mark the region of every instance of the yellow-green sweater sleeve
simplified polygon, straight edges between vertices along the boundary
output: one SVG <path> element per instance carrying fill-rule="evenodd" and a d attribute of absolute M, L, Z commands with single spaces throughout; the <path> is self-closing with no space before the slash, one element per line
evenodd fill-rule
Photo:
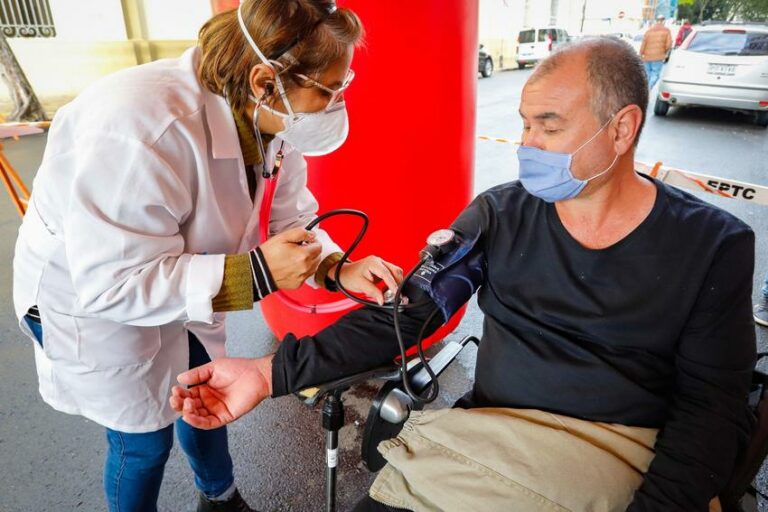
<path fill-rule="evenodd" d="M 223 281 L 219 293 L 214 297 L 212 302 L 214 312 L 221 312 L 253 309 L 254 300 L 254 286 L 249 253 L 226 255 L 225 260 Z"/>

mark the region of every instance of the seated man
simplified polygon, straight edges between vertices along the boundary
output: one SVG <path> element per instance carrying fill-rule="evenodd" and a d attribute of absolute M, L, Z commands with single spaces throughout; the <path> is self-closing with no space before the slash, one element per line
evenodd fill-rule
<path fill-rule="evenodd" d="M 472 391 L 453 410 L 419 413 L 402 435 L 409 446 L 407 456 L 396 453 L 401 441 L 386 446 L 388 465 L 359 510 L 390 510 L 386 506 L 416 510 L 563 510 L 706 511 L 726 482 L 752 428 L 745 404 L 755 360 L 755 335 L 750 306 L 754 257 L 754 236 L 749 227 L 726 212 L 633 170 L 635 149 L 644 122 L 648 93 L 642 63 L 629 45 L 607 38 L 584 41 L 554 54 L 536 69 L 524 87 L 519 111 L 524 121 L 523 147 L 519 149 L 520 179 L 480 194 L 452 225 L 458 233 L 478 233 L 487 266 L 485 280 L 477 295 L 485 318 Z M 203 384 L 190 389 L 175 388 L 170 402 L 193 425 L 210 429 L 238 418 L 270 394 L 275 397 L 388 363 L 398 351 L 390 312 L 366 308 L 352 312 L 314 337 L 287 337 L 274 355 L 257 360 L 221 359 L 179 376 L 181 384 Z M 491 478 L 457 479 L 445 472 L 458 466 L 448 459 L 444 465 L 413 438 L 413 431 L 445 447 L 464 431 L 480 435 L 465 435 L 449 449 L 486 444 L 462 466 L 467 472 L 493 469 Z M 412 341 L 431 307 L 408 309 L 400 316 L 406 338 Z"/>

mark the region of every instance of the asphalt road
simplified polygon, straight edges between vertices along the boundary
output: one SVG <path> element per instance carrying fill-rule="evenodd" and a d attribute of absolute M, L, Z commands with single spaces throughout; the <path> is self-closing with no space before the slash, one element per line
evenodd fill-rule
<path fill-rule="evenodd" d="M 19 334 L 11 303 L 11 258 L 19 220 L 9 201 L 0 199 L 0 288 L 0 512 L 43 511 L 103 511 L 101 475 L 105 445 L 103 428 L 83 419 L 55 412 L 38 397 L 31 345 Z M 267 511 L 315 512 L 322 509 L 324 482 L 323 434 L 318 410 L 307 408 L 292 396 L 268 401 L 230 428 L 230 443 L 236 466 L 238 486 L 254 507 Z M 745 116 L 712 110 L 674 111 L 666 118 L 649 117 L 638 151 L 638 159 L 663 162 L 695 171 L 768 185 L 768 131 L 752 126 Z M 478 134 L 517 139 L 523 126 L 517 113 L 521 88 L 530 71 L 508 71 L 478 82 Z M 364 492 L 373 478 L 360 463 L 358 452 L 364 419 L 376 387 L 364 386 L 346 394 L 347 424 L 341 434 L 341 464 L 339 484 L 339 510 L 348 510 Z M 475 192 L 517 178 L 517 165 L 513 146 L 492 142 L 477 142 Z M 257 311 L 231 315 L 229 326 L 230 352 L 242 356 L 259 356 L 272 350 L 275 343 Z M 161 491 L 160 511 L 194 510 L 195 494 L 192 474 L 181 452 L 174 447 Z M 768 269 L 768 209 L 742 201 L 705 197 L 751 224 L 757 235 L 757 268 L 755 298 L 761 277 Z M 471 385 L 476 350 L 469 346 L 441 381 L 443 393 L 438 408 L 454 401 Z M 46 136 L 32 136 L 5 143 L 8 156 L 29 183 L 42 156 Z M 481 316 L 474 302 L 452 339 L 481 332 Z M 765 350 L 768 339 L 766 330 L 759 331 L 759 345 Z"/>

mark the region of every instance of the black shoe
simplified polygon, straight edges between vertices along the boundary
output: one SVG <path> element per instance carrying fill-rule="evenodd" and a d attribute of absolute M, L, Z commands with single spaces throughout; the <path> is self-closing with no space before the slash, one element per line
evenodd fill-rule
<path fill-rule="evenodd" d="M 753 316 L 756 323 L 764 327 L 768 327 L 768 298 L 763 298 L 760 303 L 754 306 Z"/>
<path fill-rule="evenodd" d="M 242 497 L 237 489 L 236 489 L 232 497 L 225 501 L 212 501 L 206 497 L 201 493 L 199 493 L 197 512 L 259 512 L 249 506 Z"/>

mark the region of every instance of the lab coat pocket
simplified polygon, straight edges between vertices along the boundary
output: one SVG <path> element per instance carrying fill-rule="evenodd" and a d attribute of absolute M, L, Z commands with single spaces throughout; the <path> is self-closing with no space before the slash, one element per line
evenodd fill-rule
<path fill-rule="evenodd" d="M 40 310 L 42 330 L 42 349 L 47 358 L 51 361 L 73 364 L 77 363 L 77 343 L 75 335 L 74 337 L 75 329 L 74 318 L 68 315 L 44 309 Z"/>
<path fill-rule="evenodd" d="M 77 334 L 78 358 L 81 364 L 95 370 L 127 367 L 144 364 L 153 359 L 159 351 L 161 342 L 160 327 L 153 326 L 145 327 L 127 325 L 97 318 L 75 318 Z"/>

